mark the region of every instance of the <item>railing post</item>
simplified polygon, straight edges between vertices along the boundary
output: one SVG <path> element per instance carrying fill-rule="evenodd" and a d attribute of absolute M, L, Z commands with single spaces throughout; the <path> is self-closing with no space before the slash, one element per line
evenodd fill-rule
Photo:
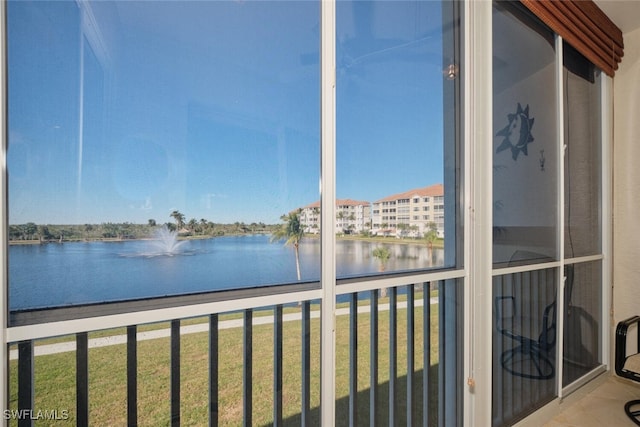
<path fill-rule="evenodd" d="M 127 426 L 137 426 L 137 327 L 133 325 L 127 327 Z"/>
<path fill-rule="evenodd" d="M 370 402 L 370 406 L 369 410 L 370 414 L 370 427 L 375 427 L 377 424 L 377 415 L 378 377 L 378 293 L 378 289 L 371 290 L 370 305 L 370 393 L 369 398 Z"/>
<path fill-rule="evenodd" d="M 180 345 L 180 320 L 171 320 L 171 327 L 170 349 L 171 359 L 171 382 L 170 386 L 171 392 L 171 425 L 174 427 L 178 427 L 180 424 Z"/>
<path fill-rule="evenodd" d="M 34 384 L 34 365 L 33 340 L 18 342 L 18 409 L 20 412 L 33 410 Z M 18 419 L 18 427 L 29 427 L 33 425 L 33 421 L 27 417 Z"/>
<path fill-rule="evenodd" d="M 412 426 L 414 422 L 414 373 L 415 369 L 414 356 L 414 342 L 415 320 L 415 288 L 413 284 L 407 286 L 407 393 L 406 397 L 407 425 Z"/>
<path fill-rule="evenodd" d="M 430 425 L 430 413 L 429 409 L 430 399 L 429 400 L 430 395 L 429 391 L 430 387 L 431 345 L 431 306 L 431 282 L 423 283 L 423 376 L 422 380 L 423 398 L 422 406 L 423 408 L 423 426 L 426 427 Z"/>
<path fill-rule="evenodd" d="M 349 349 L 349 426 L 357 426 L 357 379 L 358 375 L 357 362 L 357 330 L 358 326 L 357 317 L 357 293 L 352 293 L 350 296 L 350 306 Z"/>
<path fill-rule="evenodd" d="M 244 312 L 244 324 L 243 343 L 244 347 L 243 356 L 243 420 L 243 426 L 247 427 L 251 427 L 252 423 L 252 341 L 252 310 L 247 308 Z"/>
<path fill-rule="evenodd" d="M 88 332 L 76 333 L 76 420 L 77 426 L 88 426 L 89 412 L 88 396 L 89 392 L 88 383 Z"/>
<path fill-rule="evenodd" d="M 389 319 L 390 322 L 389 327 L 389 426 L 396 426 L 397 388 L 397 287 L 394 286 L 389 289 L 389 308 L 390 312 Z"/>
<path fill-rule="evenodd" d="M 302 304 L 302 313 L 301 338 L 302 342 L 301 367 L 301 374 L 302 378 L 301 385 L 301 425 L 304 427 L 310 425 L 311 421 L 309 417 L 310 415 L 310 330 L 310 302 L 305 300 Z"/>
<path fill-rule="evenodd" d="M 219 413 L 218 402 L 218 331 L 218 314 L 211 314 L 209 317 L 209 426 L 214 427 L 218 425 L 218 417 Z"/>
<path fill-rule="evenodd" d="M 275 308 L 274 323 L 274 370 L 273 374 L 274 378 L 274 387 L 273 418 L 274 427 L 278 427 L 282 425 L 283 403 L 283 306 L 278 304 Z"/>

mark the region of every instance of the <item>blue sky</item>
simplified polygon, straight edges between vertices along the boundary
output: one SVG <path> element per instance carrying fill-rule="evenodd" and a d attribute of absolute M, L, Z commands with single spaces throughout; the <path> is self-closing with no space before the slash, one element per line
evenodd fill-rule
<path fill-rule="evenodd" d="M 74 2 L 8 2 L 9 97 L 9 223 L 78 223 L 170 221 L 169 213 L 176 208 L 187 217 L 222 222 L 277 222 L 281 214 L 319 199 L 320 141 L 319 4 L 311 1 L 151 2 L 94 2 L 79 6 Z M 399 192 L 443 181 L 441 18 L 438 2 L 339 2 L 337 6 L 337 197 L 371 201 Z"/>

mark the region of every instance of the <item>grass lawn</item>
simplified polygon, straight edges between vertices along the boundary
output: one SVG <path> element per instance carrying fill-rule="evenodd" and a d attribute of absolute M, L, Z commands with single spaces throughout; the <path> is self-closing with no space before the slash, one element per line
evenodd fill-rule
<path fill-rule="evenodd" d="M 102 426 L 126 425 L 126 345 L 89 349 L 89 388 L 90 424 Z M 170 425 L 170 346 L 169 337 L 138 342 L 138 416 L 140 426 Z M 208 410 L 208 333 L 198 333 L 181 336 L 181 425 L 207 425 Z M 35 410 L 69 410 L 72 425 L 75 421 L 75 352 L 35 357 Z M 242 419 L 242 328 L 219 330 L 219 425 L 240 426 Z M 273 388 L 273 325 L 262 325 L 253 327 L 253 425 L 263 426 L 272 424 Z M 301 321 L 290 321 L 283 324 L 284 335 L 283 414 L 287 425 L 299 425 L 301 400 Z M 337 316 L 336 336 L 336 425 L 348 425 L 348 392 L 349 316 Z M 369 313 L 360 313 L 358 319 L 358 424 L 369 424 Z M 379 344 L 378 415 L 385 425 L 388 415 L 389 346 L 389 311 L 379 311 Z M 396 408 L 399 424 L 405 423 L 406 403 L 406 309 L 399 309 L 397 334 L 398 350 L 398 399 Z M 318 425 L 320 380 L 320 320 L 311 319 L 311 401 L 313 425 Z M 431 307 L 431 362 L 433 403 L 430 407 L 433 414 L 437 405 L 438 321 L 438 306 Z M 415 357 L 416 407 L 420 407 L 422 369 L 422 307 L 415 307 Z M 10 361 L 10 409 L 17 409 L 17 361 Z M 35 425 L 53 425 L 51 421 L 41 421 Z M 289 307 L 286 311 L 299 311 L 298 307 Z M 271 315 L 272 311 L 267 310 L 258 314 Z M 416 292 L 416 299 L 423 297 L 421 292 Z M 69 421 L 60 421 L 60 425 L 69 425 Z M 202 319 L 193 319 L 188 322 L 207 321 Z M 149 326 L 155 329 L 168 324 Z"/>

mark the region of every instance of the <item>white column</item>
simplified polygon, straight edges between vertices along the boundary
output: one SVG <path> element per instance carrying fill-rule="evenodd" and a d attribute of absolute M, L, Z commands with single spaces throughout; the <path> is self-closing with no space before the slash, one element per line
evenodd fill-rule
<path fill-rule="evenodd" d="M 492 118 L 493 103 L 492 66 L 492 1 L 470 1 L 466 9 L 465 48 L 465 104 L 466 119 L 465 130 L 465 144 L 468 150 L 466 154 L 471 161 L 465 170 L 471 177 L 467 191 L 469 203 L 470 255 L 467 261 L 469 286 L 466 290 L 470 300 L 470 310 L 466 313 L 470 321 L 469 359 L 470 363 L 468 382 L 469 404 L 465 411 L 465 424 L 479 427 L 491 425 L 492 407 L 492 202 L 493 131 Z"/>
<path fill-rule="evenodd" d="M 335 288 L 336 278 L 335 253 L 335 106 L 335 0 L 321 0 L 321 178 L 320 182 L 321 198 L 321 273 L 322 295 L 321 324 L 321 425 L 335 425 L 335 305 L 336 293 Z"/>

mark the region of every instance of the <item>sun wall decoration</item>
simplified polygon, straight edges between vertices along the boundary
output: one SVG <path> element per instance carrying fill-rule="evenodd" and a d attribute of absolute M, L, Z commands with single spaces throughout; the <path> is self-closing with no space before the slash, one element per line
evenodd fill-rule
<path fill-rule="evenodd" d="M 520 152 L 528 156 L 528 144 L 534 141 L 531 131 L 534 123 L 534 118 L 529 118 L 529 104 L 523 110 L 519 102 L 516 113 L 508 114 L 508 125 L 497 133 L 496 137 L 502 136 L 504 138 L 495 153 L 499 153 L 510 148 L 513 160 L 516 161 Z"/>

